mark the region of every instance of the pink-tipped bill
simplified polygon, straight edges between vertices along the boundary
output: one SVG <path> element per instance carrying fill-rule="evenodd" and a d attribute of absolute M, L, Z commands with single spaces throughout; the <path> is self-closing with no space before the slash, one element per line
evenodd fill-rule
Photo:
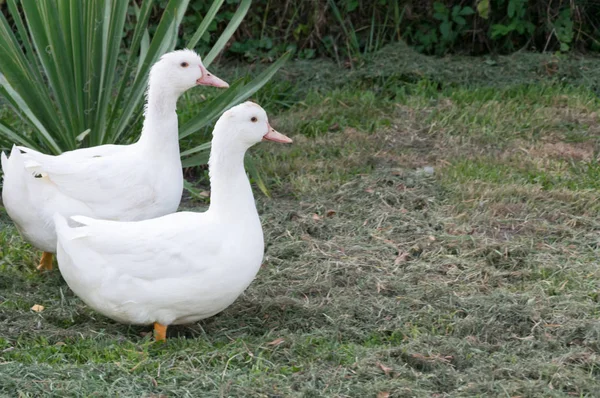
<path fill-rule="evenodd" d="M 220 88 L 228 88 L 229 84 L 221 79 L 213 75 L 201 64 L 200 66 L 202 77 L 196 80 L 196 84 L 201 85 L 212 86 Z"/>
<path fill-rule="evenodd" d="M 267 123 L 268 129 L 269 131 L 263 137 L 263 141 L 270 141 L 282 143 L 290 143 L 294 142 L 288 137 L 278 132 L 274 129 Z"/>

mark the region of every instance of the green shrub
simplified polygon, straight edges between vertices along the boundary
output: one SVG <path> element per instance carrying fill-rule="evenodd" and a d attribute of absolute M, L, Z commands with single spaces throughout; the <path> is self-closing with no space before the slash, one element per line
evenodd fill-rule
<path fill-rule="evenodd" d="M 354 61 L 390 42 L 403 40 L 425 54 L 463 53 L 467 54 L 508 53 L 522 48 L 537 51 L 600 51 L 600 2 L 593 0 L 541 0 L 537 1 L 519 0 L 302 0 L 294 1 L 254 0 L 248 13 L 225 48 L 224 56 L 253 62 L 259 60 L 272 60 L 291 50 L 295 50 L 295 57 L 307 59 L 323 56 L 335 59 L 341 64 L 349 60 Z M 204 53 L 212 48 L 235 13 L 242 0 L 223 0 L 221 10 L 210 22 L 197 43 L 198 52 Z M 190 0 L 178 33 L 177 47 L 184 46 L 194 34 L 211 4 L 203 0 Z M 156 0 L 151 8 L 148 30 L 153 33 L 169 0 Z M 135 7 L 130 4 L 125 25 L 125 43 L 130 43 L 136 23 Z M 7 5 L 0 0 L 0 8 L 6 13 Z"/>
<path fill-rule="evenodd" d="M 249 13 L 240 26 L 226 52 L 227 56 L 252 61 L 259 59 L 271 59 L 291 49 L 295 49 L 298 58 L 329 57 L 343 63 L 348 59 L 355 60 L 370 52 L 377 50 L 387 43 L 403 39 L 423 53 L 441 55 L 451 52 L 459 52 L 468 54 L 507 53 L 523 48 L 540 51 L 596 51 L 600 50 L 600 24 L 600 2 L 588 0 L 541 0 L 537 1 L 519 0 L 309 0 L 292 1 L 255 0 Z M 203 37 L 201 45 L 208 46 L 216 40 L 216 35 L 228 21 L 239 0 L 228 0 L 224 6 L 225 12 L 220 14 Z M 191 6 L 184 17 L 184 27 L 182 37 L 188 37 L 206 6 L 202 0 L 191 0 Z"/>

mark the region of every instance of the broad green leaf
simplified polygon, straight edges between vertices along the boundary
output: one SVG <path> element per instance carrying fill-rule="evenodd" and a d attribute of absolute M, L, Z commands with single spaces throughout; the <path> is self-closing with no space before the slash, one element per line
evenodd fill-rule
<path fill-rule="evenodd" d="M 6 80 L 19 95 L 23 102 L 27 104 L 30 109 L 36 109 L 36 118 L 48 129 L 56 132 L 59 136 L 62 124 L 57 114 L 43 78 L 36 66 L 29 63 L 10 27 L 4 15 L 0 12 L 0 68 Z M 59 141 L 64 137 L 60 136 L 56 139 Z"/>
<path fill-rule="evenodd" d="M 465 16 L 471 15 L 475 13 L 475 12 L 472 7 L 467 6 L 465 7 L 463 7 L 460 12 L 460 15 Z"/>
<path fill-rule="evenodd" d="M 20 134 L 14 131 L 8 126 L 4 122 L 0 121 L 0 138 L 8 144 L 10 145 L 14 144 L 18 144 L 30 147 L 35 146 L 35 143 L 29 140 L 28 137 L 23 134 Z"/>
<path fill-rule="evenodd" d="M 245 86 L 243 91 L 238 94 L 235 99 L 235 103 L 230 106 L 232 106 L 243 101 L 247 99 L 268 83 L 278 70 L 288 61 L 292 54 L 292 52 L 287 52 L 283 55 L 267 69 L 257 76 L 249 83 Z"/>
<path fill-rule="evenodd" d="M 82 17 L 82 3 L 69 3 L 69 7 L 68 11 L 70 23 L 70 30 L 66 33 L 71 37 L 70 46 L 66 50 L 70 55 L 70 61 L 73 65 L 73 76 L 72 76 L 74 87 L 74 101 L 77 108 L 77 112 L 80 118 L 85 119 L 87 105 L 85 100 L 86 96 L 85 89 L 86 83 L 85 68 L 84 70 L 83 44 L 85 39 L 80 33 L 83 28 L 84 21 Z"/>
<path fill-rule="evenodd" d="M 96 145 L 101 144 L 105 135 L 106 123 L 107 123 L 106 116 L 111 96 L 106 94 L 111 92 L 114 83 L 118 58 L 121 42 L 121 38 L 127 13 L 127 2 L 124 1 L 108 2 L 104 11 L 104 24 L 102 32 L 102 46 L 100 70 L 100 80 L 98 83 L 99 88 L 96 100 L 96 116 L 92 126 L 98 134 L 94 136 L 98 138 L 91 144 Z"/>
<path fill-rule="evenodd" d="M 433 7 L 435 12 L 445 15 L 447 15 L 449 11 L 445 4 L 442 3 L 438 1 L 437 1 L 433 3 Z"/>
<path fill-rule="evenodd" d="M 235 32 L 245 16 L 251 4 L 251 0 L 242 0 L 240 5 L 231 19 L 228 25 L 206 57 L 203 60 L 204 65 L 208 67 L 224 47 L 231 37 Z"/>
<path fill-rule="evenodd" d="M 461 11 L 461 7 L 458 5 L 454 5 L 456 6 L 452 7 L 452 13 L 451 13 L 453 18 L 459 15 Z"/>
<path fill-rule="evenodd" d="M 181 155 L 182 157 L 191 155 L 196 153 L 205 151 L 210 149 L 211 145 L 210 141 L 203 144 L 197 146 L 193 148 L 182 152 Z"/>
<path fill-rule="evenodd" d="M 72 64 L 61 58 L 66 46 L 61 26 L 57 30 L 56 23 L 59 19 L 58 10 L 52 2 L 25 1 L 21 3 L 23 10 L 31 35 L 35 50 L 39 57 L 51 91 L 51 95 L 54 99 L 65 125 L 66 130 L 81 132 L 79 121 L 74 112 L 74 108 L 70 99 L 74 97 L 74 89 L 72 83 Z M 55 131 L 54 133 L 63 135 L 65 150 L 75 149 L 75 142 L 68 139 L 63 131 Z"/>
<path fill-rule="evenodd" d="M 517 0 L 509 0 L 508 6 L 507 9 L 507 14 L 509 18 L 513 18 L 515 16 L 517 4 Z"/>
<path fill-rule="evenodd" d="M 138 74 L 148 51 L 149 46 L 150 42 L 150 36 L 148 30 L 144 28 L 142 39 L 140 45 L 140 53 L 138 61 L 137 69 L 136 70 L 136 74 Z M 136 2 L 134 5 L 134 9 L 138 20 L 140 16 L 140 9 Z"/>
<path fill-rule="evenodd" d="M 30 123 L 38 132 L 49 146 L 53 149 L 55 153 L 61 153 L 61 149 L 50 133 L 45 128 L 43 124 L 39 121 L 34 113 L 20 96 L 10 85 L 0 73 L 0 92 L 9 102 L 14 108 L 19 110 Z"/>
<path fill-rule="evenodd" d="M 490 7 L 489 0 L 480 0 L 478 4 L 477 5 L 477 11 L 480 17 L 484 19 L 488 19 L 489 17 L 489 9 Z"/>
<path fill-rule="evenodd" d="M 466 21 L 462 16 L 458 15 L 455 17 L 454 18 L 454 22 L 458 24 L 457 25 L 461 26 L 465 26 L 467 22 Z"/>
<path fill-rule="evenodd" d="M 450 39 L 451 35 L 451 33 L 452 23 L 448 21 L 445 21 L 440 24 L 440 32 L 442 35 L 443 39 L 448 40 Z"/>
<path fill-rule="evenodd" d="M 248 154 L 245 158 L 245 162 L 246 170 L 254 180 L 254 181 L 262 192 L 268 197 L 270 197 L 270 194 L 259 170 L 256 165 L 252 156 Z"/>
<path fill-rule="evenodd" d="M 11 16 L 17 28 L 19 35 L 19 42 L 23 44 L 25 51 L 27 57 L 30 63 L 39 67 L 40 67 L 38 59 L 35 55 L 33 51 L 32 45 L 28 35 L 24 24 L 20 14 L 17 7 L 16 0 L 8 0 L 7 3 Z"/>
<path fill-rule="evenodd" d="M 511 30 L 511 28 L 501 24 L 495 24 L 491 26 L 491 35 L 492 39 L 495 39 L 499 37 L 507 35 Z"/>
<path fill-rule="evenodd" d="M 207 125 L 221 114 L 232 105 L 235 98 L 240 87 L 243 87 L 243 80 L 239 80 L 230 85 L 230 88 L 223 92 L 212 100 L 209 104 L 205 105 L 198 114 L 181 127 L 179 133 L 179 139 L 184 138 L 197 131 L 201 128 Z"/>
<path fill-rule="evenodd" d="M 182 167 L 186 168 L 189 167 L 193 167 L 202 165 L 207 164 L 209 159 L 210 153 L 210 141 L 208 147 L 201 152 L 197 153 L 193 156 L 182 160 Z"/>
<path fill-rule="evenodd" d="M 136 54 L 142 45 L 143 38 L 147 32 L 147 26 L 151 11 L 152 0 L 144 0 L 139 13 L 133 34 L 132 42 L 126 62 L 120 77 L 119 87 L 108 119 L 107 128 L 111 133 L 108 137 L 109 142 L 115 142 L 113 130 L 114 125 L 117 121 L 117 117 L 121 115 L 122 104 L 126 97 L 127 86 L 129 82 L 129 78 L 134 68 L 134 61 L 137 55 L 139 61 L 135 75 L 139 77 L 143 65 L 146 58 L 149 45 L 143 48 L 143 56 Z"/>
<path fill-rule="evenodd" d="M 192 37 L 187 44 L 186 47 L 190 49 L 193 49 L 209 28 L 210 24 L 214 19 L 216 15 L 224 0 L 214 0 L 211 6 L 207 12 L 198 28 Z"/>

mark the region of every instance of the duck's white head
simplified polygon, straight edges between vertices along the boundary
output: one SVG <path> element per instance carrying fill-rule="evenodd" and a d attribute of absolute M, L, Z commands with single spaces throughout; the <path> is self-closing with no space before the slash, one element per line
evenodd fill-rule
<path fill-rule="evenodd" d="M 199 55 L 195 52 L 187 49 L 170 52 L 165 54 L 152 67 L 150 71 L 150 76 L 149 85 L 159 87 L 163 90 L 170 90 L 179 95 L 191 88 L 197 85 L 203 85 L 224 88 L 230 87 L 227 83 L 209 72 L 205 68 Z"/>
<path fill-rule="evenodd" d="M 231 142 L 238 142 L 246 149 L 263 140 L 284 143 L 293 143 L 290 138 L 278 132 L 270 126 L 267 115 L 264 109 L 255 103 L 247 101 L 230 109 L 223 114 L 218 121 L 213 132 L 214 137 L 218 139 L 224 139 Z"/>

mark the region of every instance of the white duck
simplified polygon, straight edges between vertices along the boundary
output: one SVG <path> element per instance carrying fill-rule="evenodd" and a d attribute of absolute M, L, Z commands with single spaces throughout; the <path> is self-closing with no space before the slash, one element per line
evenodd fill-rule
<path fill-rule="evenodd" d="M 28 148 L 14 146 L 9 159 L 1 153 L 1 162 L 4 173 L 4 185 L 2 195 L 5 208 L 24 238 L 38 248 L 44 251 L 38 269 L 52 269 L 52 255 L 56 250 L 56 236 L 53 219 L 55 212 L 67 217 L 76 214 L 105 219 L 127 221 L 148 219 L 175 212 L 180 202 L 183 186 L 183 179 L 179 148 L 176 103 L 182 93 L 198 84 L 227 88 L 228 84 L 207 71 L 198 55 L 192 50 L 178 50 L 164 55 L 151 67 L 148 88 L 144 123 L 139 141 L 130 145 L 106 145 L 70 151 L 57 156 L 47 155 Z"/>
<path fill-rule="evenodd" d="M 216 314 L 228 307 L 249 285 L 260 268 L 264 250 L 263 233 L 250 184 L 244 169 L 244 156 L 247 149 L 264 139 L 289 144 L 292 140 L 271 128 L 264 110 L 253 102 L 247 102 L 231 109 L 222 115 L 214 128 L 209 166 L 211 189 L 210 208 L 204 213 L 180 212 L 149 220 L 134 222 L 107 221 L 78 216 L 70 217 L 84 226 L 70 227 L 64 217 L 57 213 L 54 218 L 58 237 L 57 256 L 60 272 L 70 288 L 89 306 L 108 317 L 123 323 L 144 325 L 154 323 L 156 340 L 165 340 L 167 325 L 190 323 Z"/>

